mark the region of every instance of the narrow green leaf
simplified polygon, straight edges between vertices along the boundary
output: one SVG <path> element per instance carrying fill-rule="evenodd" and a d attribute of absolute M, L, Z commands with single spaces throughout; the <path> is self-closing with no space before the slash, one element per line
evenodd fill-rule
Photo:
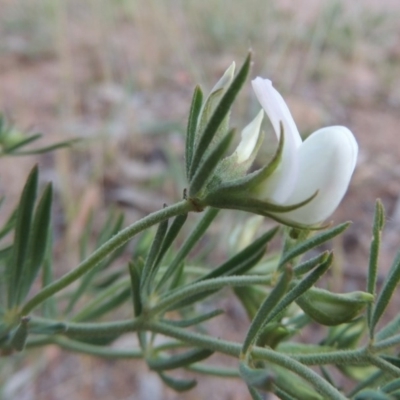
<path fill-rule="evenodd" d="M 157 231 L 152 244 L 149 250 L 144 266 L 141 277 L 141 289 L 147 292 L 152 282 L 155 261 L 159 252 L 168 228 L 168 220 L 163 221 L 158 225 Z"/>
<path fill-rule="evenodd" d="M 271 311 L 265 321 L 265 324 L 269 323 L 274 318 L 309 289 L 316 283 L 319 279 L 328 269 L 332 263 L 333 259 L 333 254 L 331 253 L 324 263 L 322 263 L 309 274 L 301 280 L 290 290 L 286 294 L 276 307 Z"/>
<path fill-rule="evenodd" d="M 361 392 L 354 397 L 354 400 L 393 400 L 392 397 L 391 397 L 384 393 L 370 389 L 368 389 Z"/>
<path fill-rule="evenodd" d="M 193 96 L 190 110 L 187 128 L 186 137 L 186 147 L 185 151 L 186 165 L 186 172 L 187 178 L 189 181 L 189 175 L 192 161 L 195 142 L 195 136 L 197 128 L 198 120 L 202 105 L 203 95 L 200 87 L 196 86 Z"/>
<path fill-rule="evenodd" d="M 189 196 L 194 197 L 200 192 L 203 187 L 207 182 L 212 175 L 218 163 L 222 160 L 223 156 L 229 147 L 235 133 L 235 129 L 231 129 L 223 138 L 209 153 L 203 160 L 198 167 L 196 171 L 191 180 L 189 190 Z"/>
<path fill-rule="evenodd" d="M 117 249 L 82 277 L 79 285 L 71 297 L 65 312 L 67 314 L 71 312 L 77 302 L 89 286 L 98 273 L 111 265 L 115 259 L 119 257 L 124 251 L 127 245 L 124 245 Z M 124 217 L 122 213 L 117 214 L 110 210 L 106 221 L 97 239 L 96 248 L 98 248 L 118 232 L 122 228 Z"/>
<path fill-rule="evenodd" d="M 177 215 L 174 220 L 167 232 L 163 241 L 160 249 L 156 259 L 154 263 L 155 266 L 159 266 L 163 258 L 170 247 L 176 238 L 187 219 L 188 214 Z"/>
<path fill-rule="evenodd" d="M 290 269 L 286 269 L 282 274 L 277 284 L 272 290 L 269 295 L 264 301 L 259 308 L 250 326 L 243 344 L 242 351 L 243 354 L 246 354 L 251 344 L 255 341 L 267 318 L 270 313 L 279 302 L 286 292 L 289 286 L 292 276 L 292 272 Z"/>
<path fill-rule="evenodd" d="M 178 392 L 182 392 L 187 391 L 192 389 L 197 385 L 197 381 L 193 379 L 187 380 L 185 380 L 173 378 L 161 372 L 158 373 L 163 382 L 169 387 L 174 390 Z"/>
<path fill-rule="evenodd" d="M 20 148 L 32 142 L 37 140 L 42 137 L 42 134 L 35 134 L 26 138 L 11 146 L 4 149 L 3 150 L 4 153 L 11 153 Z"/>
<path fill-rule="evenodd" d="M 226 276 L 231 275 L 241 275 L 248 271 L 254 266 L 261 260 L 265 253 L 265 248 L 261 248 L 247 259 L 243 260 L 241 264 L 237 265 L 236 268 L 230 270 L 229 274 L 225 274 Z M 173 310 L 182 308 L 187 307 L 217 293 L 221 289 L 211 289 L 203 292 L 188 296 L 184 301 L 178 302 L 167 310 Z M 205 278 L 197 280 L 194 284 L 205 280 Z"/>
<path fill-rule="evenodd" d="M 384 285 L 374 306 L 372 311 L 372 315 L 370 325 L 370 333 L 374 330 L 376 325 L 381 317 L 387 306 L 399 282 L 400 278 L 400 252 L 398 252 L 387 277 Z"/>
<path fill-rule="evenodd" d="M 256 389 L 249 385 L 247 385 L 249 392 L 252 398 L 252 400 L 263 400 L 263 398 L 258 392 Z"/>
<path fill-rule="evenodd" d="M 248 263 L 261 250 L 265 251 L 265 247 L 273 238 L 278 231 L 280 227 L 274 227 L 265 233 L 256 240 L 234 256 L 218 267 L 202 277 L 196 281 L 199 281 L 209 279 L 225 275 L 229 275 L 238 274 L 237 270 L 243 270 L 243 265 L 250 266 L 256 265 L 252 262 Z"/>
<path fill-rule="evenodd" d="M 17 209 L 13 211 L 13 212 L 10 216 L 6 222 L 0 230 L 0 239 L 1 239 L 7 235 L 15 226 L 15 225 L 17 218 Z"/>
<path fill-rule="evenodd" d="M 38 203 L 33 219 L 32 227 L 30 233 L 27 260 L 24 265 L 23 272 L 22 271 L 23 277 L 17 299 L 18 303 L 24 301 L 43 263 L 46 252 L 47 244 L 50 228 L 51 215 L 52 197 L 52 185 L 50 182 L 46 187 Z"/>
<path fill-rule="evenodd" d="M 398 378 L 388 383 L 382 387 L 381 388 L 382 391 L 386 393 L 391 393 L 400 390 L 400 378 Z"/>
<path fill-rule="evenodd" d="M 370 247 L 369 268 L 367 279 L 367 291 L 375 296 L 376 294 L 376 288 L 378 265 L 378 260 L 381 241 L 381 237 L 384 224 L 384 208 L 382 202 L 379 200 L 376 201 L 373 229 L 373 235 Z M 368 305 L 367 312 L 367 318 L 369 330 L 370 337 L 372 338 L 374 333 L 372 323 L 372 305 Z"/>
<path fill-rule="evenodd" d="M 48 234 L 47 247 L 44 261 L 43 265 L 42 284 L 43 288 L 52 283 L 54 278 L 53 273 L 53 234 L 51 225 Z M 42 307 L 43 311 L 43 316 L 47 318 L 51 318 L 55 319 L 57 315 L 57 303 L 55 298 L 56 297 L 52 296 L 44 302 Z"/>
<path fill-rule="evenodd" d="M 299 277 L 309 272 L 315 268 L 318 265 L 324 262 L 325 262 L 329 255 L 329 251 L 325 251 L 317 256 L 310 259 L 297 265 L 297 266 L 293 268 L 293 271 L 296 277 Z"/>
<path fill-rule="evenodd" d="M 80 313 L 78 318 L 74 317 L 73 321 L 76 322 L 80 322 L 80 321 L 84 322 L 92 320 L 97 319 L 110 312 L 114 310 L 119 306 L 125 302 L 131 295 L 131 288 L 129 287 L 110 297 L 105 301 L 97 305 L 97 306 L 90 310 L 84 313 Z"/>
<path fill-rule="evenodd" d="M 171 283 L 169 286 L 169 291 L 171 291 L 183 285 L 185 281 L 185 275 L 184 270 L 185 264 L 182 262 L 180 266 L 173 272 Z"/>
<path fill-rule="evenodd" d="M 38 168 L 36 165 L 31 171 L 22 192 L 18 208 L 12 256 L 8 271 L 9 280 L 8 289 L 8 306 L 11 308 L 16 305 L 23 275 L 24 265 L 26 259 L 31 228 L 33 212 L 36 196 L 38 177 Z"/>
<path fill-rule="evenodd" d="M 173 274 L 176 269 L 183 261 L 189 253 L 201 238 L 217 215 L 220 210 L 213 208 L 207 208 L 204 213 L 203 217 L 197 224 L 193 230 L 182 245 L 175 257 L 170 264 L 162 277 L 159 281 L 157 286 L 157 290 L 164 284 L 166 283 Z"/>
<path fill-rule="evenodd" d="M 142 308 L 142 304 L 140 294 L 141 269 L 138 263 L 129 262 L 129 270 L 131 282 L 131 286 L 133 306 L 134 312 L 135 317 L 137 317 L 141 314 Z"/>
<path fill-rule="evenodd" d="M 380 341 L 388 338 L 396 334 L 400 329 L 400 314 L 399 314 L 393 319 L 376 334 L 375 337 L 376 341 Z"/>
<path fill-rule="evenodd" d="M 248 75 L 250 67 L 251 55 L 250 52 L 237 75 L 217 106 L 205 129 L 202 133 L 198 144 L 194 152 L 189 175 L 190 175 L 190 181 L 197 171 L 199 165 L 202 158 L 209 146 L 220 125 L 228 113 L 236 97 L 244 83 Z"/>
<path fill-rule="evenodd" d="M 271 371 L 265 368 L 264 369 L 258 368 L 252 368 L 248 366 L 245 362 L 239 362 L 239 372 L 241 377 L 249 386 L 265 391 L 271 391 L 274 380 L 274 376 Z"/>
<path fill-rule="evenodd" d="M 189 365 L 203 360 L 211 356 L 215 352 L 208 349 L 191 349 L 189 351 L 171 356 L 167 358 L 148 359 L 147 361 L 149 368 L 155 371 L 171 370 L 176 368 L 185 367 Z"/>
<path fill-rule="evenodd" d="M 34 155 L 41 154 L 60 149 L 64 148 L 69 147 L 73 144 L 81 141 L 80 137 L 75 139 L 73 139 L 66 141 L 60 142 L 52 145 L 36 149 L 29 150 L 25 151 L 21 151 L 15 152 L 15 148 L 12 152 L 12 156 L 19 156 Z M 10 152 L 9 148 L 6 152 Z M 24 143 L 25 146 L 28 143 Z"/>
<path fill-rule="evenodd" d="M 28 323 L 30 319 L 29 317 L 22 317 L 20 322 L 16 330 L 12 336 L 11 341 L 11 347 L 17 351 L 21 351 L 24 349 L 27 337 L 28 337 Z"/>
<path fill-rule="evenodd" d="M 299 400 L 291 396 L 286 392 L 278 387 L 275 387 L 274 392 L 278 397 L 279 399 L 284 400 Z"/>
<path fill-rule="evenodd" d="M 301 255 L 314 248 L 324 243 L 340 234 L 346 230 L 350 226 L 351 222 L 347 222 L 336 226 L 322 233 L 317 234 L 293 247 L 287 252 L 283 254 L 279 264 L 280 267 L 284 265 L 291 260 L 296 257 Z"/>
<path fill-rule="evenodd" d="M 170 325 L 183 328 L 186 327 L 197 325 L 224 313 L 224 311 L 220 309 L 217 309 L 190 319 L 176 320 L 171 320 L 161 319 L 160 321 Z"/>
<path fill-rule="evenodd" d="M 94 213 L 92 208 L 89 213 L 88 217 L 85 222 L 85 226 L 82 234 L 79 241 L 79 252 L 80 260 L 82 261 L 88 256 L 90 239 L 93 223 L 94 217 Z"/>

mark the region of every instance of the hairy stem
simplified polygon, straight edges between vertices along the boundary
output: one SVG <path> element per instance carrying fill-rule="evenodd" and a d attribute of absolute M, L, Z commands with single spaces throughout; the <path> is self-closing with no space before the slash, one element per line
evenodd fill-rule
<path fill-rule="evenodd" d="M 112 252 L 123 245 L 131 239 L 138 233 L 160 222 L 172 217 L 195 210 L 193 204 L 185 199 L 175 204 L 150 214 L 136 222 L 119 232 L 95 251 L 76 268 L 51 284 L 45 287 L 41 290 L 31 299 L 24 305 L 21 311 L 22 316 L 26 315 L 30 312 L 37 306 L 54 294 L 66 287 L 79 278 L 94 267 Z"/>

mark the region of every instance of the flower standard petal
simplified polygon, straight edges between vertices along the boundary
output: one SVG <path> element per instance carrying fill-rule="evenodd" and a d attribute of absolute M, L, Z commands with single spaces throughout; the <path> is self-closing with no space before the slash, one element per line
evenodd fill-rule
<path fill-rule="evenodd" d="M 311 196 L 318 191 L 317 197 L 304 206 L 288 213 L 280 214 L 283 219 L 296 223 L 308 225 L 314 225 L 323 221 L 333 213 L 342 199 L 347 189 L 355 167 L 358 151 L 358 145 L 352 133 L 347 128 L 340 126 L 334 126 L 321 129 L 309 136 L 299 148 L 299 170 L 298 179 L 292 195 L 286 200 L 285 204 L 295 204 Z"/>
<path fill-rule="evenodd" d="M 258 100 L 270 119 L 277 137 L 279 140 L 280 130 L 279 123 L 282 121 L 285 134 L 285 143 L 282 156 L 282 161 L 259 194 L 262 198 L 280 203 L 286 201 L 292 192 L 297 178 L 298 164 L 297 152 L 302 142 L 301 138 L 292 116 L 285 102 L 280 94 L 272 85 L 270 80 L 258 77 L 252 81 L 252 86 Z"/>

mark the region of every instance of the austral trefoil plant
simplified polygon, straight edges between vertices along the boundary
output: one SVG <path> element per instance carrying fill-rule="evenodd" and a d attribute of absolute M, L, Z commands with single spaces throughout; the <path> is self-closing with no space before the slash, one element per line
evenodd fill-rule
<path fill-rule="evenodd" d="M 52 187 L 48 184 L 38 200 L 37 195 L 40 190 L 38 168 L 34 167 L 26 182 L 16 209 L 0 229 L 0 357 L 51 344 L 67 350 L 108 358 L 143 359 L 168 387 L 180 392 L 192 389 L 196 384 L 195 378 L 175 375 L 176 369 L 228 378 L 241 377 L 248 387 L 253 399 L 261 399 L 259 391 L 272 391 L 280 399 L 355 399 L 397 399 L 400 388 L 400 359 L 393 350 L 400 345 L 400 316 L 396 316 L 384 327 L 381 320 L 400 280 L 400 255 L 396 258 L 381 288 L 377 291 L 378 257 L 385 218 L 382 204 L 377 201 L 365 292 L 334 293 L 322 288 L 320 280 L 333 263 L 333 251 L 320 251 L 318 247 L 344 232 L 350 224 L 345 223 L 326 229 L 318 227 L 335 209 L 345 193 L 356 163 L 357 145 L 351 132 L 343 127 L 323 128 L 302 141 L 285 102 L 269 81 L 258 78 L 252 83 L 263 109 L 242 132 L 242 138 L 234 153 L 225 156 L 236 132 L 228 127 L 230 110 L 249 73 L 250 54 L 236 75 L 234 63 L 229 67 L 204 101 L 201 89 L 196 86 L 188 121 L 185 159 L 188 187 L 182 199 L 125 226 L 122 214 L 110 213 L 96 240 L 91 240 L 93 217 L 89 219 L 80 241 L 80 263 L 62 276 L 55 278 L 52 241 Z M 193 258 L 191 252 L 201 241 L 220 211 L 224 208 L 242 210 L 269 217 L 300 229 L 283 229 L 297 234 L 284 236 L 281 250 L 267 250 L 268 244 L 282 232 L 278 224 L 256 236 L 256 229 L 240 224 L 247 243 L 236 247 L 218 266 L 207 256 Z M 225 288 L 233 288 L 249 317 L 249 326 L 242 342 L 224 340 L 223 322 L 217 338 L 210 334 L 205 324 L 224 313 L 214 295 L 227 296 L 230 292 Z M 275 155 L 258 170 L 249 173 L 264 138 L 261 128 L 264 112 L 268 113 L 279 143 Z M 238 359 L 236 367 L 228 368 L 207 359 L 215 352 Z M 139 341 L 131 348 L 119 348 L 112 343 L 125 333 L 136 334 Z M 303 331 L 311 332 L 317 324 L 322 339 L 317 343 Z M 4 156 L 26 155 L 8 144 Z M 188 214 L 203 212 L 200 218 L 188 218 Z M 140 233 L 137 243 L 128 243 Z M 27 141 L 16 144 L 18 150 Z"/>

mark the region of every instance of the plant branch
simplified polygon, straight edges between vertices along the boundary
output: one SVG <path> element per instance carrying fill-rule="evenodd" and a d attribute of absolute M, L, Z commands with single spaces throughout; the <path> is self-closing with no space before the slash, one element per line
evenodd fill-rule
<path fill-rule="evenodd" d="M 94 267 L 108 255 L 134 237 L 138 233 L 160 222 L 172 217 L 195 210 L 193 204 L 186 200 L 183 200 L 175 204 L 150 214 L 136 222 L 119 232 L 95 251 L 76 268 L 59 279 L 41 290 L 22 307 L 21 314 L 23 316 L 29 314 L 34 308 L 51 296 L 69 285 Z"/>

